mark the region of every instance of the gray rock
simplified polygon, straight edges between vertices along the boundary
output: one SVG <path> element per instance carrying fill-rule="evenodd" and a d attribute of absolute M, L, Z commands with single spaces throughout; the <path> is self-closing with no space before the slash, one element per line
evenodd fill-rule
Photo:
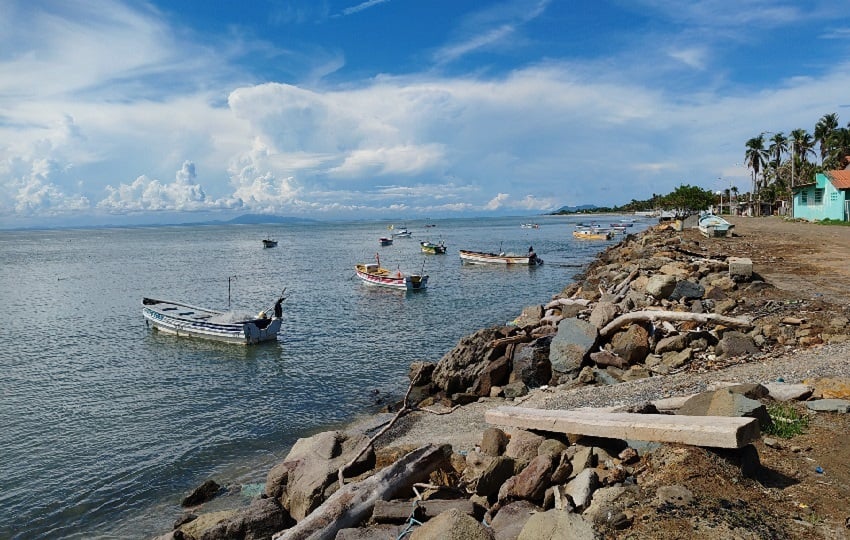
<path fill-rule="evenodd" d="M 545 439 L 542 435 L 523 430 L 518 430 L 512 436 L 509 441 L 505 451 L 505 455 L 513 458 L 518 461 L 527 463 L 538 456 L 538 449 Z"/>
<path fill-rule="evenodd" d="M 503 456 L 500 456 L 495 458 L 481 475 L 477 483 L 475 494 L 490 497 L 488 496 L 498 494 L 500 488 L 506 480 L 514 476 L 515 463 L 514 459 Z"/>
<path fill-rule="evenodd" d="M 502 391 L 505 398 L 514 398 L 523 396 L 528 394 L 529 390 L 528 386 L 522 381 L 517 381 L 508 384 L 502 387 Z"/>
<path fill-rule="evenodd" d="M 456 509 L 451 509 L 426 522 L 421 526 L 416 528 L 410 536 L 410 540 L 493 540 L 492 532 L 474 518 Z"/>
<path fill-rule="evenodd" d="M 846 413 L 850 412 L 850 401 L 841 399 L 819 399 L 819 400 L 806 401 L 806 405 L 809 410 L 820 412 L 829 412 Z"/>
<path fill-rule="evenodd" d="M 488 355 L 489 345 L 492 341 L 501 336 L 498 328 L 489 328 L 461 338 L 456 346 L 442 357 L 437 364 L 432 375 L 432 382 L 448 395 L 467 390 L 481 373 L 489 361 Z"/>
<path fill-rule="evenodd" d="M 683 280 L 678 282 L 677 282 L 673 291 L 667 298 L 671 300 L 678 300 L 683 298 L 688 299 L 702 299 L 706 291 L 703 286 L 688 280 Z"/>
<path fill-rule="evenodd" d="M 610 302 L 598 302 L 591 312 L 589 319 L 589 322 L 598 328 L 602 328 L 619 315 L 620 311 L 619 307 L 617 305 Z"/>
<path fill-rule="evenodd" d="M 662 354 L 666 352 L 676 351 L 680 351 L 684 349 L 688 346 L 688 336 L 685 334 L 677 334 L 677 335 L 666 337 L 661 339 L 656 343 L 654 352 L 657 354 Z"/>
<path fill-rule="evenodd" d="M 687 400 L 677 412 L 678 415 L 745 417 L 757 418 L 763 428 L 770 425 L 771 421 L 765 406 L 760 402 L 749 398 L 724 388 L 713 392 L 705 392 L 696 395 Z"/>
<path fill-rule="evenodd" d="M 646 288 L 646 293 L 657 299 L 666 298 L 675 290 L 676 283 L 676 279 L 673 275 L 657 274 L 651 277 L 647 283 Z"/>
<path fill-rule="evenodd" d="M 767 389 L 771 398 L 777 401 L 802 401 L 809 397 L 813 391 L 813 387 L 803 384 L 777 383 L 766 383 L 764 385 Z"/>
<path fill-rule="evenodd" d="M 716 347 L 716 352 L 719 358 L 724 358 L 735 357 L 757 353 L 758 349 L 750 336 L 737 331 L 728 331 L 724 333 L 722 338 Z"/>
<path fill-rule="evenodd" d="M 228 540 L 236 538 L 247 540 L 269 538 L 275 533 L 285 528 L 291 527 L 295 522 L 276 499 L 268 498 L 259 498 L 254 500 L 248 508 L 240 511 L 232 517 L 220 522 L 208 529 L 201 535 L 200 540 Z"/>
<path fill-rule="evenodd" d="M 552 457 L 548 455 L 536 456 L 518 475 L 509 478 L 501 487 L 498 494 L 499 501 L 523 499 L 535 502 L 542 501 L 546 489 L 550 486 L 551 476 L 554 466 Z"/>
<path fill-rule="evenodd" d="M 490 524 L 493 531 L 495 540 L 515 540 L 518 536 L 522 529 L 533 514 L 542 511 L 540 507 L 528 501 L 522 500 L 510 503 L 500 508 L 498 512 Z"/>
<path fill-rule="evenodd" d="M 211 479 L 206 481 L 200 486 L 196 488 L 181 501 L 181 506 L 186 507 L 196 506 L 212 500 L 221 490 L 221 486 Z"/>
<path fill-rule="evenodd" d="M 573 375 L 579 371 L 584 360 L 595 344 L 598 337 L 598 330 L 594 325 L 582 320 L 571 318 L 560 321 L 557 332 L 551 341 L 549 358 L 552 370 L 562 374 Z"/>
<path fill-rule="evenodd" d="M 615 486 L 599 488 L 594 492 L 591 503 L 582 515 L 598 526 L 609 526 L 615 528 L 620 524 L 620 516 L 624 510 L 638 501 L 639 493 L 638 487 L 634 485 L 628 486 Z"/>
<path fill-rule="evenodd" d="M 629 364 L 635 364 L 644 361 L 649 353 L 649 334 L 646 328 L 639 324 L 632 324 L 623 332 L 617 332 L 611 340 L 612 352 L 623 359 Z"/>
<path fill-rule="evenodd" d="M 552 370 L 549 357 L 552 337 L 548 336 L 526 343 L 517 344 L 513 354 L 512 361 L 513 368 L 510 375 L 510 382 L 521 381 L 531 388 L 535 388 L 547 384 L 551 378 Z"/>
<path fill-rule="evenodd" d="M 535 514 L 530 517 L 517 538 L 521 540 L 595 540 L 601 537 L 594 530 L 593 525 L 579 514 L 557 510 L 548 510 L 550 511 Z"/>
<path fill-rule="evenodd" d="M 577 509 L 583 509 L 588 507 L 594 492 L 600 483 L 595 469 L 587 468 L 582 471 L 565 486 L 565 491 L 571 498 L 574 504 Z"/>
<path fill-rule="evenodd" d="M 506 447 L 509 441 L 509 438 L 505 432 L 498 428 L 492 427 L 488 427 L 482 434 L 482 440 L 480 446 L 481 453 L 492 456 L 498 456 L 504 453 Z"/>

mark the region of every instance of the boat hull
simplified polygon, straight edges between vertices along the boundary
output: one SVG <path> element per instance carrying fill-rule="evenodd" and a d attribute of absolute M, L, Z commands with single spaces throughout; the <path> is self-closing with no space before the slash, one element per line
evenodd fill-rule
<path fill-rule="evenodd" d="M 541 264 L 543 261 L 535 257 L 511 255 L 509 254 L 499 254 L 480 252 L 465 250 L 459 250 L 460 257 L 463 262 L 473 264 L 493 264 L 533 266 Z"/>
<path fill-rule="evenodd" d="M 707 215 L 700 218 L 698 222 L 698 228 L 703 236 L 710 238 L 716 238 L 731 237 L 734 225 L 730 223 L 721 217 L 713 215 Z"/>
<path fill-rule="evenodd" d="M 279 317 L 250 319 L 234 322 L 216 322 L 216 318 L 226 315 L 221 312 L 178 303 L 144 298 L 142 313 L 147 323 L 159 331 L 181 337 L 187 337 L 236 344 L 249 345 L 276 340 L 283 321 Z"/>
<path fill-rule="evenodd" d="M 373 265 L 355 265 L 356 275 L 366 284 L 390 288 L 400 290 L 414 291 L 427 289 L 428 275 L 411 275 L 398 272 L 391 272 L 383 268 L 369 268 Z"/>
<path fill-rule="evenodd" d="M 578 239 L 593 240 L 608 240 L 612 238 L 613 234 L 609 231 L 573 231 L 573 236 Z"/>
<path fill-rule="evenodd" d="M 429 242 L 420 242 L 422 252 L 430 254 L 446 254 L 446 246 L 442 244 L 436 244 Z"/>

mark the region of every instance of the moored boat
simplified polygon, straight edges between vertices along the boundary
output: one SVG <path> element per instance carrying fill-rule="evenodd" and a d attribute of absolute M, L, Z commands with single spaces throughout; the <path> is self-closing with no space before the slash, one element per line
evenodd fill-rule
<path fill-rule="evenodd" d="M 535 223 L 522 223 L 520 228 L 533 229 L 539 229 L 539 224 Z"/>
<path fill-rule="evenodd" d="M 533 266 L 543 264 L 543 260 L 538 257 L 532 252 L 526 255 L 519 255 L 507 253 L 491 253 L 467 250 L 459 250 L 460 257 L 462 262 L 474 264 L 489 264 L 520 265 Z"/>
<path fill-rule="evenodd" d="M 405 227 L 393 231 L 392 235 L 393 237 L 404 238 L 408 238 L 412 237 L 412 233 Z"/>
<path fill-rule="evenodd" d="M 282 311 L 281 304 L 285 298 L 281 296 L 275 304 L 273 317 L 269 317 L 264 309 L 257 315 L 235 311 L 221 311 L 194 306 L 178 302 L 153 299 L 146 297 L 142 299 L 142 313 L 147 323 L 160 331 L 182 337 L 190 337 L 229 343 L 249 345 L 276 339 L 282 325 Z"/>
<path fill-rule="evenodd" d="M 379 243 L 381 246 L 385 246 L 392 245 L 393 241 L 393 239 L 388 237 L 382 237 L 380 238 L 379 239 Z"/>
<path fill-rule="evenodd" d="M 608 240 L 612 238 L 613 234 L 610 230 L 600 229 L 578 229 L 572 232 L 574 238 L 592 240 Z"/>
<path fill-rule="evenodd" d="M 441 240 L 440 242 L 436 243 L 428 241 L 421 241 L 420 244 L 422 252 L 430 254 L 445 254 L 447 249 L 444 242 Z"/>
<path fill-rule="evenodd" d="M 427 275 L 405 273 L 399 270 L 391 271 L 380 266 L 380 260 L 376 253 L 376 263 L 364 263 L 355 265 L 356 275 L 362 280 L 368 284 L 382 286 L 396 289 L 412 291 L 426 289 L 429 276 Z"/>
<path fill-rule="evenodd" d="M 269 237 L 267 238 L 262 240 L 263 246 L 265 248 L 270 248 L 275 247 L 279 244 L 278 243 L 277 241 Z"/>

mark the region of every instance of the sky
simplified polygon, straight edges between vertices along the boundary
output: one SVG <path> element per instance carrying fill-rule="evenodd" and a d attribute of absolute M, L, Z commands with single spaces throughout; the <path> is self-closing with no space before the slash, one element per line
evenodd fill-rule
<path fill-rule="evenodd" d="M 812 131 L 823 114 L 837 113 L 841 127 L 850 122 L 850 0 L 594 0 L 477 0 L 253 0 L 247 3 L 221 0 L 118 1 L 114 0 L 0 0 L 0 228 L 76 225 L 173 223 L 223 219 L 249 213 L 319 219 L 404 219 L 500 215 L 535 215 L 584 204 L 611 206 L 670 192 L 681 185 L 750 191 L 752 175 L 743 165 L 746 141 L 762 132 Z"/>

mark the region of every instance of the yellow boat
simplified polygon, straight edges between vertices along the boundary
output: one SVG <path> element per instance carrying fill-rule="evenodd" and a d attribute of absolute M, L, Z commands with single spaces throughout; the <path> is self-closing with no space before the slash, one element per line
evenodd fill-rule
<path fill-rule="evenodd" d="M 580 229 L 573 231 L 573 236 L 578 239 L 601 240 L 608 240 L 612 238 L 614 234 L 608 230 Z"/>

